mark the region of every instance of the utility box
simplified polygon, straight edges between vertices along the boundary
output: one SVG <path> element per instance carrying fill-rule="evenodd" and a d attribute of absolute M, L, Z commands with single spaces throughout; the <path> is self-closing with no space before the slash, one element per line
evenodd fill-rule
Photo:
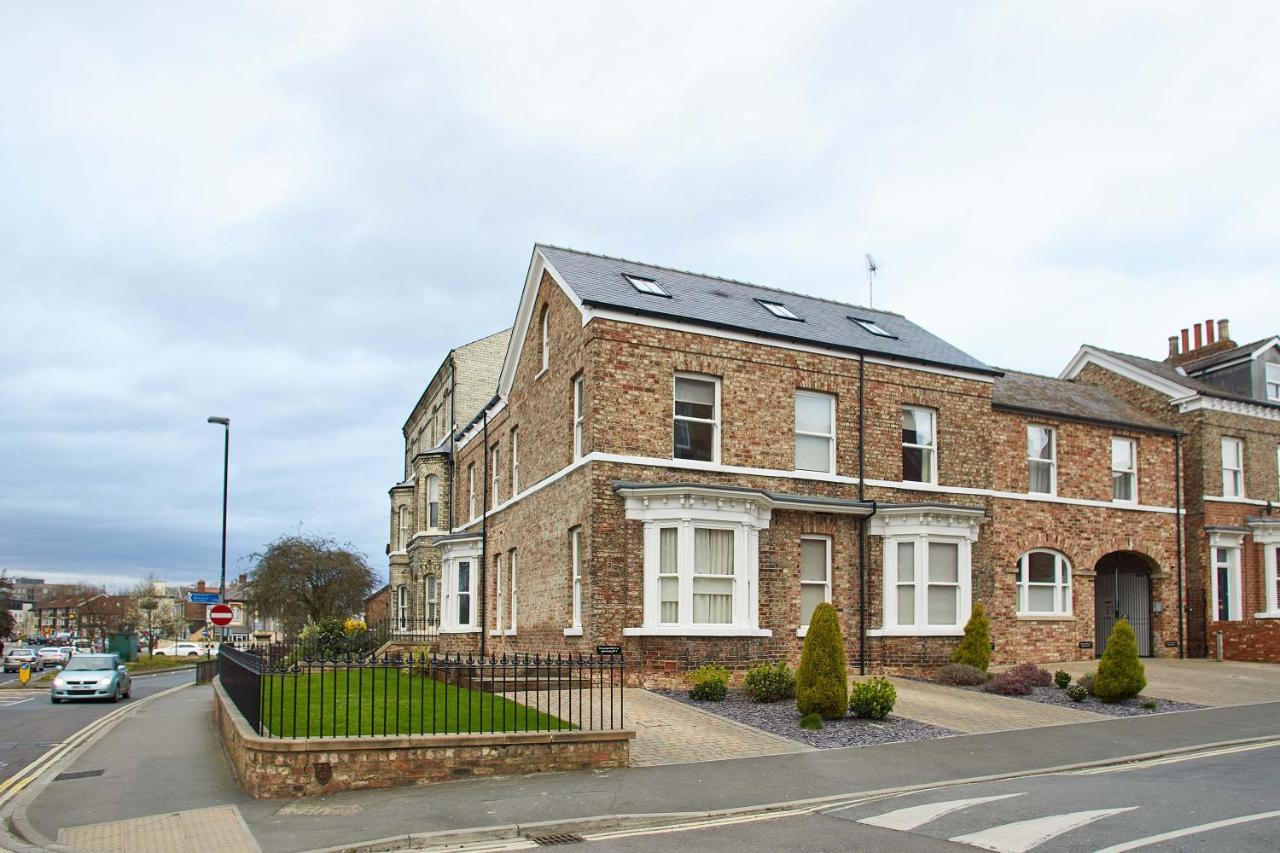
<path fill-rule="evenodd" d="M 137 633 L 131 632 L 113 634 L 108 638 L 106 652 L 119 655 L 120 660 L 132 663 L 137 661 L 139 649 L 139 639 Z"/>

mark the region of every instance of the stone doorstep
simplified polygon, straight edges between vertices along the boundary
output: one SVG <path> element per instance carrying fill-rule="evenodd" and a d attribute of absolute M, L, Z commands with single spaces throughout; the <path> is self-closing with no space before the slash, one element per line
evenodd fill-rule
<path fill-rule="evenodd" d="M 288 753 L 375 750 L 422 747 L 426 748 L 517 745 L 529 744 L 632 741 L 636 735 L 635 729 L 519 732 L 484 734 L 381 735 L 345 738 L 270 738 L 259 735 L 250 728 L 243 716 L 230 700 L 221 684 L 216 679 L 213 683 L 216 700 L 221 703 L 223 712 L 236 727 L 238 735 L 246 745 L 256 751 Z"/>

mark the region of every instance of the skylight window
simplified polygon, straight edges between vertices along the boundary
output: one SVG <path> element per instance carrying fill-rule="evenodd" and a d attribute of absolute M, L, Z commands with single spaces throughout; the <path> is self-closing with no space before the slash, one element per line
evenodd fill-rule
<path fill-rule="evenodd" d="M 646 294 L 667 297 L 671 296 L 654 280 L 624 273 L 623 275 L 633 286 L 638 291 Z"/>
<path fill-rule="evenodd" d="M 865 330 L 874 335 L 889 338 L 896 338 L 897 336 L 886 330 L 873 320 L 865 319 L 854 317 L 849 317 L 849 319 L 861 326 Z"/>
<path fill-rule="evenodd" d="M 800 321 L 802 319 L 784 305 L 780 303 L 757 299 L 756 301 L 768 310 L 775 316 L 784 319 Z"/>

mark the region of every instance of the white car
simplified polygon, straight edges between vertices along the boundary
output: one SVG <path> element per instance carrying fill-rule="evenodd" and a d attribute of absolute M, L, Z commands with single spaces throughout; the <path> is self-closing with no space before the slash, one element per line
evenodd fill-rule
<path fill-rule="evenodd" d="M 64 664 L 69 660 L 69 656 L 65 654 L 62 648 L 54 646 L 46 646 L 39 649 L 38 655 L 41 661 L 46 667 L 54 665 Z"/>
<path fill-rule="evenodd" d="M 180 657 L 213 655 L 217 655 L 217 647 L 211 647 L 207 648 L 196 643 L 186 642 L 179 642 L 167 647 L 155 649 L 154 656 L 171 656 Z"/>

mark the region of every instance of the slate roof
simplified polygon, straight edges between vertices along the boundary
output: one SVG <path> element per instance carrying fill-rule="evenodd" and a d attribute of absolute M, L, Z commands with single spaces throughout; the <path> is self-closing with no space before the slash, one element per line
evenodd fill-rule
<path fill-rule="evenodd" d="M 1006 370 L 1004 375 L 996 378 L 992 393 L 992 403 L 994 407 L 1065 417 L 1071 419 L 1170 433 L 1177 432 L 1172 426 L 1157 419 L 1097 386 L 1016 371 Z"/>
<path fill-rule="evenodd" d="M 1253 342 L 1215 353 L 1205 357 L 1181 364 L 1182 369 L 1190 373 L 1203 370 L 1241 357 L 1250 355 L 1256 350 L 1268 343 L 1275 340 L 1275 336 L 1271 336 Z"/>
<path fill-rule="evenodd" d="M 858 352 L 989 375 L 999 372 L 897 314 L 712 276 L 541 244 L 536 247 L 584 303 L 636 314 L 746 332 L 757 335 L 843 351 Z M 671 296 L 667 297 L 639 292 L 623 275 L 629 274 L 656 281 Z M 759 299 L 782 303 L 803 321 L 778 318 L 755 300 Z M 851 320 L 850 316 L 870 320 L 896 337 L 877 336 Z"/>
<path fill-rule="evenodd" d="M 1091 345 L 1086 345 L 1091 349 L 1107 354 L 1135 367 L 1153 374 L 1168 381 L 1179 384 L 1196 393 L 1204 396 L 1250 403 L 1267 406 L 1276 406 L 1277 404 L 1258 399 L 1250 395 L 1237 393 L 1210 382 L 1186 375 L 1170 364 L 1115 351 Z"/>

